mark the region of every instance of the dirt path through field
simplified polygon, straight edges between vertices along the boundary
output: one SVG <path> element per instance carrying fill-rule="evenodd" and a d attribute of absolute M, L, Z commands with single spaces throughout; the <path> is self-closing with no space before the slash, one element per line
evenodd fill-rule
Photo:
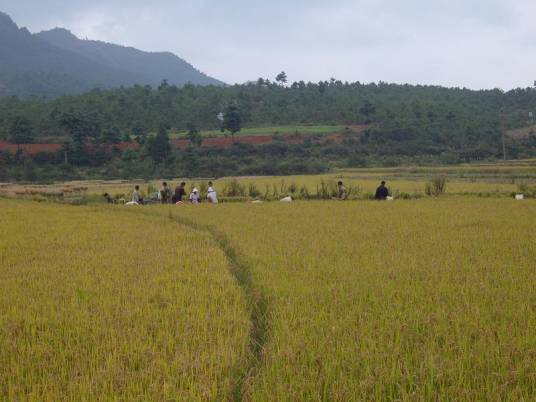
<path fill-rule="evenodd" d="M 252 281 L 250 264 L 247 259 L 224 233 L 212 225 L 202 224 L 188 218 L 169 212 L 168 218 L 175 223 L 196 230 L 208 233 L 228 259 L 230 272 L 244 292 L 248 303 L 251 327 L 248 364 L 240 371 L 240 375 L 235 384 L 233 399 L 237 401 L 250 400 L 250 392 L 252 383 L 260 368 L 263 358 L 264 349 L 269 337 L 269 325 L 270 321 L 267 301 L 260 290 Z M 160 217 L 165 218 L 163 214 L 142 212 L 132 209 L 133 213 Z"/>
<path fill-rule="evenodd" d="M 245 368 L 242 376 L 237 383 L 235 388 L 234 397 L 236 401 L 248 400 L 248 392 L 261 364 L 263 356 L 264 347 L 268 340 L 269 315 L 267 303 L 263 295 L 255 285 L 252 280 L 250 266 L 245 256 L 234 246 L 225 233 L 213 226 L 202 224 L 181 216 L 170 214 L 170 219 L 182 225 L 190 227 L 197 230 L 208 232 L 225 254 L 229 262 L 231 272 L 239 285 L 244 291 L 246 295 L 250 310 L 250 318 L 252 325 L 250 340 L 250 355 L 248 367 Z"/>

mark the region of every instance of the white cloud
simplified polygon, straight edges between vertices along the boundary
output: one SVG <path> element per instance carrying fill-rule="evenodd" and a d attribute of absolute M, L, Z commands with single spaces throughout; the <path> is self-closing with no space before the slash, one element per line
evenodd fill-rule
<path fill-rule="evenodd" d="M 80 36 L 109 41 L 155 51 L 168 50 L 176 53 L 207 73 L 228 82 L 241 82 L 262 76 L 272 77 L 284 68 L 291 79 L 316 81 L 336 77 L 343 80 L 404 82 L 480 88 L 529 86 L 536 78 L 532 66 L 536 65 L 536 26 L 533 22 L 536 6 L 533 0 L 404 0 L 297 0 L 293 1 L 227 0 L 161 0 L 150 3 L 140 0 L 123 1 L 115 0 L 78 1 L 51 0 L 45 5 L 40 0 L 0 0 L 0 8 L 10 13 L 18 22 L 34 31 L 59 25 L 70 29 Z"/>

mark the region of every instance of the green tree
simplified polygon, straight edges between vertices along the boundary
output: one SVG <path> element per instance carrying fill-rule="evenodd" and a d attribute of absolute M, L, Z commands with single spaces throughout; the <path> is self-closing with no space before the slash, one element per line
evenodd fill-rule
<path fill-rule="evenodd" d="M 29 158 L 24 160 L 23 169 L 23 174 L 24 180 L 31 181 L 35 180 L 37 177 L 37 173 L 34 165 L 31 159 L 30 160 Z"/>
<path fill-rule="evenodd" d="M 222 132 L 230 132 L 234 141 L 234 136 L 236 133 L 241 131 L 241 127 L 242 121 L 241 113 L 236 105 L 229 105 L 224 115 L 223 123 L 221 128 Z"/>
<path fill-rule="evenodd" d="M 169 125 L 165 123 L 161 123 L 157 134 L 155 137 L 151 137 L 147 140 L 146 145 L 147 152 L 156 164 L 158 164 L 166 160 L 170 156 L 171 152 L 171 147 L 168 134 Z"/>
<path fill-rule="evenodd" d="M 100 125 L 94 116 L 90 114 L 85 114 L 71 110 L 62 114 L 59 118 L 59 125 L 69 133 L 73 142 L 73 146 L 68 149 L 71 153 L 66 156 L 72 164 L 78 165 L 85 164 L 87 161 L 86 148 L 85 148 L 88 138 L 97 138 L 100 133 Z"/>
<path fill-rule="evenodd" d="M 34 134 L 33 127 L 31 123 L 28 119 L 24 117 L 19 116 L 14 119 L 9 131 L 10 136 L 10 140 L 12 143 L 19 144 L 29 143 L 33 142 Z"/>
<path fill-rule="evenodd" d="M 106 129 L 102 131 L 100 136 L 99 137 L 100 142 L 106 144 L 114 144 L 118 143 L 122 140 L 119 131 L 116 127 L 111 127 L 113 128 Z"/>
<path fill-rule="evenodd" d="M 84 143 L 89 136 L 94 138 L 98 137 L 101 131 L 100 126 L 97 120 L 94 116 L 70 110 L 70 111 L 64 113 L 60 116 L 59 121 L 60 126 L 64 128 L 68 132 L 75 143 Z"/>
<path fill-rule="evenodd" d="M 198 147 L 202 146 L 203 138 L 196 126 L 192 123 L 191 122 L 187 123 L 187 128 L 188 130 L 187 137 L 193 145 L 194 145 Z"/>
<path fill-rule="evenodd" d="M 163 79 L 161 83 L 158 88 L 159 91 L 163 91 L 169 88 L 170 86 L 167 79 Z"/>
<path fill-rule="evenodd" d="M 373 104 L 368 101 L 366 101 L 363 106 L 359 109 L 360 114 L 361 114 L 367 117 L 367 118 L 376 113 L 376 108 Z"/>
<path fill-rule="evenodd" d="M 142 125 L 140 124 L 136 124 L 131 130 L 132 134 L 134 135 L 135 141 L 142 145 L 145 143 L 146 139 L 146 132 Z"/>
<path fill-rule="evenodd" d="M 277 83 L 281 86 L 285 86 L 287 83 L 287 76 L 285 72 L 283 71 L 277 75 L 275 79 Z"/>

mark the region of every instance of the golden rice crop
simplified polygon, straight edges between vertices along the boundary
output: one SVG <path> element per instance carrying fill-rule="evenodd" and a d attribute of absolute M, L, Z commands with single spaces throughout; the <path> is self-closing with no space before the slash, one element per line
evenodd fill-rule
<path fill-rule="evenodd" d="M 530 201 L 451 199 L 398 202 L 298 202 L 291 204 L 235 204 L 171 209 L 180 218 L 211 224 L 227 234 L 248 258 L 253 283 L 265 299 L 268 315 L 268 332 L 257 374 L 252 380 L 247 394 L 253 400 L 336 400 L 340 401 L 399 400 L 534 400 L 536 396 L 536 246 L 535 238 L 536 204 Z"/>
<path fill-rule="evenodd" d="M 231 274 L 224 254 L 207 234 L 157 218 L 138 216 L 110 209 L 78 208 L 0 200 L 0 400 L 12 401 L 115 400 L 119 401 L 224 400 L 233 398 L 246 360 L 250 325 L 244 296 Z"/>
<path fill-rule="evenodd" d="M 5 399 L 223 400 L 227 399 L 299 401 L 314 400 L 353 401 L 476 400 L 527 401 L 536 399 L 536 245 L 534 238 L 536 203 L 529 201 L 451 197 L 393 202 L 315 202 L 165 206 L 127 207 L 65 207 L 3 201 L 0 286 L 8 291 L 0 295 L 0 348 L 0 391 Z"/>

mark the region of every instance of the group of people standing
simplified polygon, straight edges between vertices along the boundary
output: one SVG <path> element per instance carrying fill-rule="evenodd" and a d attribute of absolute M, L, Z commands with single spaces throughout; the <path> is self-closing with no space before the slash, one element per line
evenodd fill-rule
<path fill-rule="evenodd" d="M 172 191 L 167 182 L 163 182 L 161 188 L 158 193 L 158 201 L 162 204 L 182 204 L 186 202 L 189 202 L 193 204 L 197 204 L 201 202 L 202 197 L 199 190 L 194 187 L 191 191 L 187 199 L 186 198 L 186 183 L 182 182 Z M 217 193 L 214 188 L 213 183 L 209 180 L 206 198 L 209 203 L 217 204 L 218 202 Z M 132 203 L 140 204 L 144 204 L 144 201 L 140 192 L 139 185 L 136 185 L 132 195 Z"/>
<path fill-rule="evenodd" d="M 194 186 L 186 200 L 186 183 L 182 182 L 172 191 L 167 182 L 163 182 L 161 190 L 158 193 L 158 201 L 162 204 L 177 204 L 179 205 L 188 202 L 194 204 L 200 203 L 202 198 L 199 190 Z M 374 199 L 379 200 L 385 200 L 392 199 L 389 195 L 389 191 L 386 186 L 386 182 L 382 181 L 380 185 L 376 190 Z M 209 181 L 206 197 L 208 203 L 218 204 L 217 193 L 214 188 L 212 181 Z M 128 204 L 143 204 L 145 203 L 140 191 L 139 185 L 136 185 L 132 195 L 132 201 Z M 348 197 L 348 191 L 341 180 L 338 183 L 338 195 L 337 199 L 342 200 L 346 200 Z M 106 192 L 105 196 L 108 200 L 108 202 L 112 202 L 110 197 Z"/>

